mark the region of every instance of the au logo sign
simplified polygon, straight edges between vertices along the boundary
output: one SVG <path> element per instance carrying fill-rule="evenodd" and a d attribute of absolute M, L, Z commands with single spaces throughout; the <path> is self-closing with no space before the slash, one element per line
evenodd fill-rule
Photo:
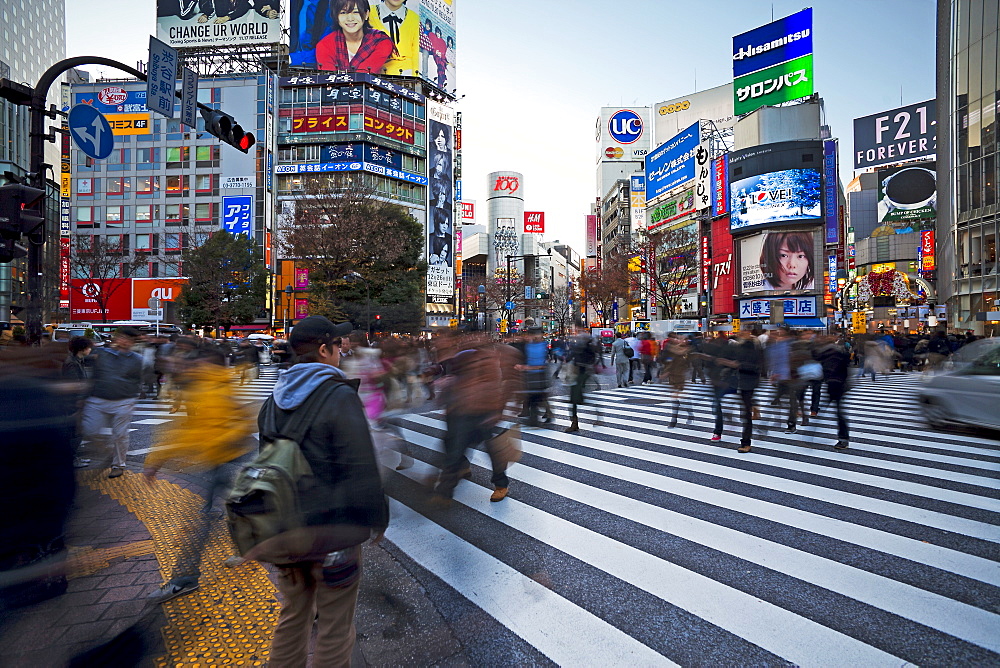
<path fill-rule="evenodd" d="M 643 130 L 643 123 L 641 117 L 635 112 L 631 110 L 619 110 L 609 119 L 609 132 L 612 138 L 619 143 L 624 144 L 630 144 L 635 142 L 642 136 Z"/>

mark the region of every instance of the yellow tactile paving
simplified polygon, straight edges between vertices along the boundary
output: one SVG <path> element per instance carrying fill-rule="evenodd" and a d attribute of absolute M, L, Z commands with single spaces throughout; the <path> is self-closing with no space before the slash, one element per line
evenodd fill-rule
<path fill-rule="evenodd" d="M 275 589 L 262 565 L 250 562 L 234 569 L 225 568 L 223 561 L 235 553 L 222 521 L 217 520 L 202 557 L 200 588 L 192 593 L 163 603 L 163 611 L 169 622 L 162 632 L 167 654 L 156 659 L 156 666 L 178 668 L 205 668 L 217 666 L 262 666 L 266 664 L 270 638 L 277 621 L 279 606 Z M 109 480 L 97 470 L 81 476 L 84 483 L 116 500 L 143 522 L 151 536 L 161 575 L 166 578 L 178 554 L 177 542 L 186 532 L 186 526 L 198 519 L 204 502 L 198 495 L 159 478 L 151 488 L 139 474 L 128 471 L 121 477 Z"/>
<path fill-rule="evenodd" d="M 102 569 L 109 567 L 111 560 L 122 557 L 126 558 L 146 555 L 154 552 L 154 541 L 138 541 L 129 544 L 107 548 L 95 548 L 88 546 L 75 547 L 71 546 L 68 549 L 70 555 L 68 579 L 72 579 L 91 575 Z"/>

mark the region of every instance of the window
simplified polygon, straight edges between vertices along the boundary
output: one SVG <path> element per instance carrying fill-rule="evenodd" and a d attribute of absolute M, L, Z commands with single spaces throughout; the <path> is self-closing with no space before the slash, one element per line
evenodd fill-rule
<path fill-rule="evenodd" d="M 169 252 L 180 251 L 182 246 L 182 233 L 166 233 L 164 236 L 164 250 Z"/>
<path fill-rule="evenodd" d="M 196 160 L 200 162 L 212 160 L 212 146 L 197 146 L 196 149 Z"/>
<path fill-rule="evenodd" d="M 136 184 L 137 188 L 136 192 L 139 194 L 152 194 L 159 190 L 159 181 L 157 176 L 138 176 Z"/>
<path fill-rule="evenodd" d="M 109 195 L 123 195 L 131 191 L 131 177 L 110 177 L 106 179 L 107 183 L 107 189 L 106 193 Z"/>
<path fill-rule="evenodd" d="M 181 276 L 182 264 L 181 262 L 168 262 L 163 264 L 163 270 L 162 275 L 165 277 L 177 277 Z"/>
<path fill-rule="evenodd" d="M 195 205 L 195 221 L 212 221 L 212 205 L 209 203 L 199 203 Z"/>
<path fill-rule="evenodd" d="M 92 243 L 93 237 L 89 235 L 77 235 L 75 239 L 76 243 L 77 250 L 88 250 L 92 247 Z"/>
<path fill-rule="evenodd" d="M 210 236 L 210 234 L 206 232 L 195 232 L 193 235 L 193 247 L 197 248 L 200 247 L 206 243 Z"/>
<path fill-rule="evenodd" d="M 94 221 L 94 207 L 84 206 L 78 206 L 76 209 L 75 219 L 79 227 L 90 227 Z"/>
<path fill-rule="evenodd" d="M 171 197 L 181 196 L 187 193 L 187 184 L 186 184 L 184 175 L 169 175 L 165 177 L 166 179 L 166 196 Z"/>
<path fill-rule="evenodd" d="M 140 251 L 148 251 L 152 250 L 152 242 L 153 234 L 137 234 L 135 237 L 135 250 Z"/>
<path fill-rule="evenodd" d="M 126 149 L 115 148 L 111 153 L 106 160 L 106 164 L 113 165 L 121 165 L 127 163 L 126 153 Z"/>
<path fill-rule="evenodd" d="M 200 174 L 195 176 L 195 188 L 196 192 L 211 192 L 213 181 L 213 175 L 209 174 Z"/>
<path fill-rule="evenodd" d="M 166 168 L 176 168 L 186 166 L 189 160 L 190 147 L 166 147 Z"/>
<path fill-rule="evenodd" d="M 147 165 L 151 166 L 157 162 L 159 157 L 157 148 L 141 148 L 137 149 L 137 165 Z"/>
<path fill-rule="evenodd" d="M 106 218 L 105 218 L 108 227 L 123 227 L 123 220 L 124 206 L 106 206 Z"/>
<path fill-rule="evenodd" d="M 152 263 L 146 263 L 136 267 L 132 276 L 134 278 L 147 278 L 151 277 L 151 267 Z"/>
<path fill-rule="evenodd" d="M 136 212 L 135 215 L 136 227 L 147 227 L 152 225 L 152 219 L 153 205 L 140 205 L 135 207 Z"/>
<path fill-rule="evenodd" d="M 76 164 L 79 166 L 83 166 L 90 167 L 94 166 L 95 161 L 90 157 L 81 151 L 76 151 Z"/>

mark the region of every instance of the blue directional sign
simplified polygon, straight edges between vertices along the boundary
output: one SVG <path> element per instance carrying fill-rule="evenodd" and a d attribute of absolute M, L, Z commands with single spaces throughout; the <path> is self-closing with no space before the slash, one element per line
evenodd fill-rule
<path fill-rule="evenodd" d="M 514 310 L 515 306 L 515 302 L 507 301 L 504 306 L 505 310 Z"/>
<path fill-rule="evenodd" d="M 252 196 L 227 196 L 222 198 L 223 202 L 222 228 L 233 234 L 244 234 L 252 238 L 254 209 Z"/>
<path fill-rule="evenodd" d="M 98 160 L 106 159 L 111 153 L 114 147 L 114 137 L 109 123 L 102 113 L 92 106 L 85 104 L 76 104 L 70 111 L 68 117 L 69 130 L 78 148 L 91 158 Z"/>

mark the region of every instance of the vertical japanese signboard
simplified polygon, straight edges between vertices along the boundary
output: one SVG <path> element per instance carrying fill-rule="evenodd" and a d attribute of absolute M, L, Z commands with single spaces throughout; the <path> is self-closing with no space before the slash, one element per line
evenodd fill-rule
<path fill-rule="evenodd" d="M 825 244 L 836 244 L 839 240 L 839 218 L 838 211 L 839 203 L 838 196 L 839 192 L 837 170 L 837 141 L 827 139 L 824 143 L 824 212 L 826 233 Z"/>
<path fill-rule="evenodd" d="M 729 212 L 728 171 L 728 153 L 713 160 L 712 199 L 712 208 L 711 213 L 712 217 L 716 217 L 724 215 Z"/>
<path fill-rule="evenodd" d="M 737 36 L 733 37 L 734 113 L 738 116 L 749 113 L 764 106 L 774 105 L 808 96 L 814 92 L 813 76 L 812 9 L 807 8 L 796 13 Z"/>
<path fill-rule="evenodd" d="M 178 58 L 177 51 L 154 37 L 150 37 L 149 46 L 146 105 L 149 110 L 159 113 L 167 118 L 174 118 L 175 89 L 177 76 Z"/>
<path fill-rule="evenodd" d="M 182 75 L 181 122 L 192 128 L 196 127 L 198 112 L 197 102 L 198 84 L 198 73 L 188 68 L 183 68 Z"/>
<path fill-rule="evenodd" d="M 245 234 L 252 239 L 253 233 L 253 221 L 254 215 L 253 196 L 227 196 L 222 198 L 223 205 L 222 228 L 233 234 Z"/>
<path fill-rule="evenodd" d="M 429 102 L 427 108 L 429 184 L 428 191 L 427 251 L 428 265 L 426 284 L 427 304 L 454 304 L 454 215 L 455 211 L 454 182 L 454 155 L 453 151 L 455 112 L 449 107 Z"/>
<path fill-rule="evenodd" d="M 645 177 L 641 174 L 636 174 L 630 176 L 630 212 L 631 226 L 633 231 L 645 229 L 646 225 L 646 218 Z"/>
<path fill-rule="evenodd" d="M 935 230 L 922 230 L 920 233 L 920 265 L 921 271 L 932 271 L 936 269 L 935 254 Z"/>
<path fill-rule="evenodd" d="M 597 254 L 597 223 L 598 217 L 595 215 L 587 215 L 585 220 L 586 224 L 586 253 L 587 257 L 595 257 Z"/>

